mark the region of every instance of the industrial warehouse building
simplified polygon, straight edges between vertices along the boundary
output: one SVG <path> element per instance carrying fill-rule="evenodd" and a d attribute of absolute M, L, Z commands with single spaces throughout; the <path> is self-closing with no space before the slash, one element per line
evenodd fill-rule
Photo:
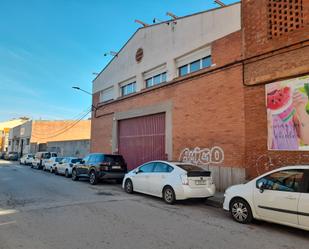
<path fill-rule="evenodd" d="M 18 152 L 20 156 L 29 153 L 35 153 L 41 151 L 57 152 L 60 156 L 69 156 L 84 157 L 89 153 L 90 143 L 90 134 L 91 120 L 30 120 L 23 124 L 12 128 L 9 133 L 9 143 L 8 152 Z"/>
<path fill-rule="evenodd" d="M 241 182 L 270 168 L 291 164 L 309 162 L 308 146 L 309 142 L 305 134 L 309 132 L 306 127 L 307 117 L 301 104 L 309 100 L 306 94 L 309 71 L 309 2 L 297 0 L 289 1 L 268 0 L 254 1 L 244 0 L 242 2 L 140 28 L 135 33 L 93 82 L 93 104 L 96 108 L 92 115 L 91 144 L 91 152 L 119 153 L 124 156 L 130 169 L 134 168 L 144 162 L 156 159 L 179 160 L 196 164 L 211 170 L 219 191 L 230 185 Z M 292 98 L 298 90 L 301 101 Z"/>

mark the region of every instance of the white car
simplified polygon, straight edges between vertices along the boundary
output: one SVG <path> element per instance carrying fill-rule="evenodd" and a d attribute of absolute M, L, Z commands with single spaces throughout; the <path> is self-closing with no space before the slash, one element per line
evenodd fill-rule
<path fill-rule="evenodd" d="M 126 174 L 123 181 L 122 188 L 128 193 L 138 192 L 164 198 L 165 203 L 172 204 L 177 200 L 182 200 L 192 198 L 207 198 L 213 196 L 215 192 L 215 184 L 214 184 L 211 176 L 211 172 L 205 170 L 197 166 L 189 164 L 176 162 L 157 161 L 153 161 L 144 164 Z"/>
<path fill-rule="evenodd" d="M 303 229 L 309 230 L 309 166 L 290 166 L 277 169 L 264 174 L 256 178 L 245 184 L 237 185 L 228 188 L 225 192 L 225 199 L 223 207 L 225 210 L 230 211 L 232 216 L 237 222 L 244 223 L 249 223 L 253 218 L 281 224 Z"/>
<path fill-rule="evenodd" d="M 68 179 L 72 174 L 72 167 L 76 164 L 81 162 L 82 160 L 81 158 L 71 157 L 65 157 L 56 165 L 54 170 L 55 174 L 60 174 L 65 175 Z"/>
<path fill-rule="evenodd" d="M 20 159 L 20 164 L 28 165 L 32 164 L 32 163 L 34 156 L 33 154 L 27 154 L 23 155 Z"/>
<path fill-rule="evenodd" d="M 52 157 L 57 157 L 57 153 L 53 152 L 37 152 L 32 162 L 32 167 L 35 168 L 39 169 L 43 169 L 45 165 L 45 162 L 51 158 Z"/>
<path fill-rule="evenodd" d="M 54 167 L 55 167 L 57 163 L 61 162 L 63 159 L 63 157 L 52 157 L 49 159 L 45 160 L 43 168 L 44 171 L 50 171 L 52 174 L 54 171 Z"/>

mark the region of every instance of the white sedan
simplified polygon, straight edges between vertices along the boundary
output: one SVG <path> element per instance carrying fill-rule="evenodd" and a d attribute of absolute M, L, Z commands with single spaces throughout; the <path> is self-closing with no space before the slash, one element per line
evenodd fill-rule
<path fill-rule="evenodd" d="M 194 165 L 176 162 L 157 161 L 153 161 L 144 164 L 126 174 L 124 178 L 122 188 L 128 193 L 138 192 L 164 198 L 165 203 L 172 204 L 177 200 L 182 200 L 192 198 L 207 198 L 213 196 L 215 192 L 215 184 L 214 184 L 211 176 L 211 172 L 205 170 L 199 167 Z"/>
<path fill-rule="evenodd" d="M 231 212 L 232 217 L 238 222 L 243 223 L 247 223 L 251 222 L 253 218 L 281 224 L 303 229 L 309 230 L 309 166 L 302 165 L 304 166 L 290 166 L 277 169 L 264 174 L 256 178 L 245 184 L 232 186 L 227 189 L 225 193 L 224 209 Z"/>

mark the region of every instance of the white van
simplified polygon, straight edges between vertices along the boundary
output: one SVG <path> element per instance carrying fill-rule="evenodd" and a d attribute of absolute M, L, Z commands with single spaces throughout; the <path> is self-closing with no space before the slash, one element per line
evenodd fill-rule
<path fill-rule="evenodd" d="M 37 152 L 35 155 L 34 159 L 32 163 L 32 168 L 42 169 L 44 166 L 46 161 L 52 157 L 57 157 L 57 153 L 55 152 Z"/>

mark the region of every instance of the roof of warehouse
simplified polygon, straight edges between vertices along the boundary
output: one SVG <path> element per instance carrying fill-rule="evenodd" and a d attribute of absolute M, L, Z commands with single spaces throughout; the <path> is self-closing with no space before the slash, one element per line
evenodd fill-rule
<path fill-rule="evenodd" d="M 242 3 L 240 1 L 221 7 L 219 7 L 203 11 L 187 15 L 179 17 L 175 19 L 172 19 L 158 23 L 153 24 L 143 27 L 138 28 L 127 41 L 121 48 L 117 54 L 119 54 L 139 31 L 145 29 L 150 28 L 155 26 L 164 24 L 169 23 L 173 21 L 188 18 L 197 15 L 203 14 L 203 13 L 215 11 L 220 9 L 229 7 L 235 5 Z M 92 82 L 94 82 L 105 70 L 114 60 L 116 56 L 114 56 L 108 63 L 93 80 Z"/>

